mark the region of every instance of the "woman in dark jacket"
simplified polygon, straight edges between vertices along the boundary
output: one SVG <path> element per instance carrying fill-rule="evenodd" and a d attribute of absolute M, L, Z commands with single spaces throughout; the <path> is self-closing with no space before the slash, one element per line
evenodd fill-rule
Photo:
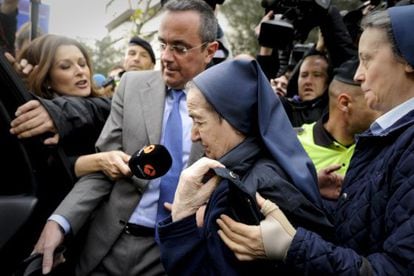
<path fill-rule="evenodd" d="M 333 243 L 328 241 L 306 227 L 300 227 L 288 232 L 289 222 L 283 219 L 283 213 L 272 209 L 266 219 L 275 230 L 269 234 L 257 232 L 253 227 L 237 223 L 225 217 L 219 222 L 223 229 L 222 238 L 240 259 L 270 258 L 280 260 L 303 275 L 413 275 L 414 267 L 414 88 L 414 53 L 412 49 L 414 37 L 409 35 L 414 24 L 414 5 L 390 8 L 386 11 L 372 14 L 365 19 L 365 29 L 361 37 L 359 47 L 360 64 L 354 78 L 360 82 L 369 107 L 382 113 L 365 133 L 359 137 L 342 189 L 342 194 L 338 202 L 335 217 L 335 238 Z M 255 246 L 265 250 L 258 254 L 248 249 Z M 257 233 L 256 242 L 248 237 Z M 281 239 L 288 241 L 282 244 Z"/>
<path fill-rule="evenodd" d="M 44 140 L 49 145 L 59 143 L 68 158 L 67 166 L 74 177 L 80 177 L 91 172 L 102 171 L 111 178 L 115 179 L 130 174 L 127 164 L 129 156 L 120 151 L 111 151 L 103 153 L 95 153 L 95 143 L 102 128 L 110 109 L 110 100 L 105 96 L 104 91 L 97 88 L 94 84 L 91 60 L 85 48 L 76 40 L 63 36 L 48 34 L 35 39 L 25 48 L 21 52 L 17 58 L 35 66 L 33 70 L 27 74 L 26 79 L 27 88 L 38 97 L 38 101 L 31 101 L 31 107 L 24 108 L 30 108 L 32 112 L 38 112 L 37 109 L 43 105 L 58 123 L 54 122 L 52 132 L 56 133 L 53 138 Z M 19 133 L 15 126 L 16 120 L 12 124 L 12 133 L 17 134 L 21 138 L 25 138 L 24 133 Z M 31 125 L 38 125 L 42 122 L 36 122 L 32 119 Z M 65 135 L 60 138 L 57 133 Z M 62 96 L 66 97 L 58 101 Z M 60 117 L 65 120 L 59 121 Z M 21 109 L 17 111 L 23 113 Z"/>
<path fill-rule="evenodd" d="M 262 262 L 244 263 L 237 260 L 232 253 L 219 238 L 217 220 L 220 214 L 224 213 L 244 223 L 260 223 L 260 213 L 256 208 L 254 196 L 257 191 L 264 194 L 273 201 L 277 202 L 296 226 L 305 226 L 315 230 L 319 229 L 325 236 L 329 235 L 331 225 L 320 208 L 321 201 L 315 179 L 314 167 L 298 141 L 279 100 L 274 94 L 270 85 L 256 61 L 234 60 L 217 65 L 205 71 L 195 78 L 188 91 L 187 102 L 190 116 L 193 120 L 192 140 L 200 142 L 204 147 L 206 157 L 201 159 L 182 173 L 172 207 L 172 216 L 159 223 L 158 228 L 163 263 L 169 275 L 249 275 L 274 271 L 275 262 Z M 286 273 L 285 267 L 280 266 L 279 271 Z"/>

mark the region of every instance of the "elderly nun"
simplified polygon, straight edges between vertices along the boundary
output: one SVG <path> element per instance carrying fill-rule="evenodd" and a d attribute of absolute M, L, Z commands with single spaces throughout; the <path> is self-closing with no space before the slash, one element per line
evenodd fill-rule
<path fill-rule="evenodd" d="M 321 200 L 316 182 L 316 175 L 314 167 L 300 144 L 280 102 L 273 92 L 271 86 L 255 60 L 232 60 L 214 66 L 197 76 L 188 87 L 187 102 L 189 114 L 193 121 L 191 137 L 194 142 L 199 142 L 204 148 L 205 156 L 184 171 L 181 176 L 172 206 L 171 217 L 159 223 L 158 228 L 161 249 L 162 261 L 169 275 L 247 275 L 268 273 L 275 270 L 275 263 L 271 261 L 240 262 L 233 254 L 219 238 L 217 220 L 223 213 L 240 222 L 257 225 L 263 217 L 256 204 L 255 196 L 256 192 L 277 203 L 295 226 L 301 226 L 317 231 L 328 238 L 332 226 L 322 210 Z M 288 273 L 282 264 L 277 271 Z"/>

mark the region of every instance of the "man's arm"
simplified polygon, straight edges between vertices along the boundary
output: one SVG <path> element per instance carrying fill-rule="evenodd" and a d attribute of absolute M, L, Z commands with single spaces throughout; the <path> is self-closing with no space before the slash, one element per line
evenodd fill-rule
<path fill-rule="evenodd" d="M 101 201 L 106 196 L 111 192 L 114 183 L 101 172 L 97 173 L 88 174 L 80 179 L 59 206 L 54 213 L 63 216 L 69 223 L 73 234 L 77 233 L 91 213 Z M 121 80 L 120 88 L 115 95 L 113 103 L 117 112 L 111 112 L 103 132 L 102 133 L 99 138 L 102 144 L 112 146 L 116 148 L 122 149 L 123 111 L 123 96 L 125 91 L 123 82 Z"/>
<path fill-rule="evenodd" d="M 85 223 L 92 213 L 107 195 L 111 193 L 114 183 L 102 173 L 93 173 L 84 176 L 80 179 L 54 212 L 52 214 L 62 217 L 70 225 L 69 230 L 72 234 L 76 235 L 81 228 Z M 55 220 L 49 220 L 46 224 L 35 248 L 35 252 L 47 252 L 49 257 L 43 260 L 43 272 L 50 271 L 54 264 L 52 256 L 57 247 L 63 241 L 64 233 L 59 233 L 61 230 Z M 110 116 L 110 122 L 114 121 L 120 123 L 115 125 L 107 125 L 106 132 L 111 132 L 122 133 L 123 96 L 124 90 L 120 89 L 117 93 L 118 102 L 117 107 L 118 113 L 113 112 Z M 104 135 L 100 140 L 105 144 L 116 144 L 115 147 L 122 148 L 122 135 L 117 136 L 118 139 L 107 140 Z"/>
<path fill-rule="evenodd" d="M 19 106 L 15 113 L 16 117 L 11 123 L 10 133 L 16 135 L 19 139 L 28 138 L 40 135 L 47 133 L 51 133 L 55 135 L 51 138 L 47 138 L 44 142 L 46 144 L 58 144 L 58 138 L 57 131 L 53 121 L 49 114 L 42 104 L 37 100 L 32 100 L 20 106 Z"/>
<path fill-rule="evenodd" d="M 321 18 L 320 27 L 321 32 L 324 39 L 325 45 L 329 55 L 331 62 L 333 68 L 339 67 L 342 63 L 348 60 L 357 55 L 357 50 L 352 41 L 352 39 L 338 10 L 335 6 L 331 6 L 328 10 L 327 15 Z"/>
<path fill-rule="evenodd" d="M 113 183 L 101 173 L 96 173 L 94 174 L 90 174 L 79 180 L 71 191 L 62 202 L 54 213 L 54 216 L 59 216 L 63 218 L 66 223 L 70 226 L 68 231 L 75 235 L 84 224 L 96 207 L 107 194 L 110 193 Z M 65 236 L 62 225 L 61 225 L 55 220 L 48 220 L 44 227 L 40 236 L 35 246 L 33 253 L 40 253 L 44 254 L 43 261 L 43 273 L 45 274 L 50 272 L 52 268 L 63 261 L 59 259 L 54 259 L 54 254 L 57 247 L 63 243 Z"/>
<path fill-rule="evenodd" d="M 57 247 L 62 244 L 64 239 L 64 235 L 61 230 L 59 224 L 54 221 L 48 221 L 45 226 L 38 241 L 35 246 L 34 250 L 32 254 L 39 253 L 43 254 L 43 258 L 42 271 L 43 274 L 47 274 L 51 271 L 52 267 L 57 265 L 63 261 L 54 261 L 54 254 Z"/>
<path fill-rule="evenodd" d="M 79 134 L 89 133 L 97 135 L 101 130 L 105 122 L 110 110 L 110 99 L 102 97 L 92 97 L 88 98 L 76 97 L 59 97 L 49 100 L 40 98 L 28 102 L 19 107 L 16 112 L 16 117 L 11 124 L 11 133 L 21 138 L 27 138 L 47 133 L 58 134 L 60 139 L 64 139 L 68 136 L 75 137 Z M 54 138 L 45 140 L 45 144 L 56 144 L 58 140 L 56 135 Z"/>
<path fill-rule="evenodd" d="M 39 98 L 39 100 L 46 109 L 54 123 L 57 132 L 62 140 L 69 136 L 75 136 L 82 133 L 94 131 L 99 132 L 102 130 L 110 111 L 111 105 L 111 99 L 106 97 L 89 97 L 85 98 L 81 97 L 75 97 L 63 96 L 48 100 Z"/>

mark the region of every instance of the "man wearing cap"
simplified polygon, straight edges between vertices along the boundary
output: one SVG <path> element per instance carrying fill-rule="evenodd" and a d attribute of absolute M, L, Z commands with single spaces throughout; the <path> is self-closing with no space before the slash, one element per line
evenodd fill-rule
<path fill-rule="evenodd" d="M 124 67 L 125 71 L 153 70 L 156 63 L 155 55 L 153 50 L 150 44 L 146 41 L 138 36 L 135 36 L 130 39 L 125 56 L 124 63 Z"/>
<path fill-rule="evenodd" d="M 342 186 L 342 192 L 335 213 L 336 236 L 333 242 L 328 242 L 312 231 L 298 227 L 292 231 L 291 225 L 282 212 L 273 205 L 260 201 L 265 207 L 267 232 L 261 232 L 262 225 L 258 227 L 239 224 L 224 215 L 222 221 L 222 238 L 240 259 L 269 258 L 282 261 L 286 264 L 296 268 L 300 274 L 307 275 L 412 275 L 414 268 L 414 83 L 414 37 L 410 34 L 414 23 L 414 5 L 408 5 L 372 13 L 365 18 L 363 24 L 364 30 L 359 41 L 359 54 L 360 64 L 354 78 L 361 83 L 361 88 L 369 107 L 381 113 L 369 129 L 358 137 L 354 154 Z"/>
<path fill-rule="evenodd" d="M 346 62 L 334 72 L 334 77 L 329 87 L 329 113 L 325 114 L 315 123 L 302 125 L 298 130 L 298 137 L 314 164 L 318 171 L 339 163 L 340 167 L 336 172 L 343 176 L 348 168 L 350 160 L 355 148 L 355 135 L 361 133 L 369 128 L 370 124 L 377 118 L 379 114 L 368 107 L 359 83 L 353 80 L 353 77 L 359 64 L 356 58 Z M 339 190 L 335 189 L 335 195 L 339 197 Z M 331 198 L 332 196 L 320 192 L 326 197 Z"/>
<path fill-rule="evenodd" d="M 114 66 L 109 73 L 108 77 L 103 85 L 105 87 L 111 85 L 110 89 L 111 93 L 115 92 L 115 88 L 118 86 L 121 76 L 126 72 L 130 71 L 153 70 L 156 64 L 156 60 L 154 52 L 151 45 L 147 41 L 137 36 L 135 36 L 130 39 L 125 54 L 124 60 L 122 66 L 118 65 Z"/>

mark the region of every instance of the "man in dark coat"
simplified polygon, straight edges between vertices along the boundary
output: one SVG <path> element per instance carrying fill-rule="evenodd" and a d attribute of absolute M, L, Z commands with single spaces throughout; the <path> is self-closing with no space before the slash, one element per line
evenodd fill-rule
<path fill-rule="evenodd" d="M 398 7 L 372 14 L 365 19 L 364 30 L 360 40 L 359 49 L 360 64 L 354 78 L 360 82 L 368 105 L 382 114 L 358 139 L 354 155 L 343 184 L 342 194 L 338 202 L 335 219 L 336 236 L 334 243 L 328 242 L 312 231 L 299 227 L 291 231 L 290 224 L 280 210 L 269 208 L 269 203 L 264 204 L 268 215 L 265 221 L 273 231 L 258 233 L 260 244 L 248 238 L 253 236 L 255 230 L 249 226 L 239 224 L 226 217 L 220 222 L 223 230 L 222 237 L 226 243 L 241 259 L 264 257 L 281 260 L 305 275 L 412 275 L 414 268 L 414 171 L 414 87 L 414 53 L 412 49 L 414 37 L 409 35 L 414 22 L 414 5 Z M 257 254 L 248 249 L 258 245 L 265 250 Z"/>

